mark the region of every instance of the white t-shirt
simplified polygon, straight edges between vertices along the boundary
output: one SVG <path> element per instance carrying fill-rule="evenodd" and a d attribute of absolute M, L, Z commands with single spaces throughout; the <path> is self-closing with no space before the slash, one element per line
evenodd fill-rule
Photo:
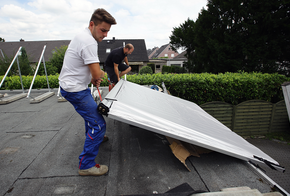
<path fill-rule="evenodd" d="M 59 78 L 59 83 L 62 88 L 66 91 L 71 92 L 78 92 L 87 89 L 88 85 L 91 81 L 91 75 L 90 70 L 88 64 L 95 63 L 99 63 L 98 52 L 98 43 L 93 37 L 89 29 L 87 27 L 86 29 L 74 37 L 71 41 L 65 54 L 63 64 Z"/>

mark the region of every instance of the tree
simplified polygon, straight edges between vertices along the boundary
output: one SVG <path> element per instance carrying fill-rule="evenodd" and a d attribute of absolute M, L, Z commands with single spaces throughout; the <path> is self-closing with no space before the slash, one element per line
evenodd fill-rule
<path fill-rule="evenodd" d="M 49 61 L 48 60 L 45 64 L 47 75 L 54 75 L 58 73 L 57 71 L 57 67 L 53 66 L 51 62 Z M 45 72 L 43 63 L 41 63 L 39 67 L 38 73 L 36 74 L 41 75 L 45 75 Z"/>
<path fill-rule="evenodd" d="M 21 55 L 18 56 L 18 60 L 20 69 L 21 75 L 32 75 L 33 73 L 26 51 L 24 47 L 22 47 L 21 50 Z M 1 54 L 2 59 L 1 57 L 0 60 L 0 75 L 5 75 L 5 74 L 9 67 L 11 63 L 14 58 L 14 56 L 9 57 L 5 54 L 2 55 L 4 55 L 4 59 Z M 17 59 L 16 59 L 13 64 L 8 74 L 8 76 L 17 75 L 19 75 L 19 71 L 17 63 Z"/>
<path fill-rule="evenodd" d="M 192 73 L 194 67 L 192 62 L 193 60 L 193 56 L 195 48 L 194 36 L 195 30 L 194 32 L 195 23 L 192 19 L 191 21 L 188 17 L 187 21 L 186 21 L 178 27 L 173 29 L 172 34 L 170 37 L 170 42 L 171 48 L 175 51 L 177 51 L 177 49 L 182 48 L 186 50 L 186 52 L 185 56 L 187 57 L 188 61 L 184 65 L 190 73 L 191 71 Z"/>
<path fill-rule="evenodd" d="M 32 69 L 30 65 L 30 61 L 29 61 L 27 53 L 24 47 L 22 47 L 21 50 L 21 55 L 17 58 L 19 59 L 19 63 L 21 74 L 22 75 L 33 75 L 33 73 Z"/>
<path fill-rule="evenodd" d="M 60 73 L 63 63 L 65 53 L 68 47 L 69 46 L 63 45 L 58 48 L 56 47 L 52 52 L 52 57 L 45 63 L 46 67 L 47 74 L 50 75 L 55 75 L 56 73 Z M 39 68 L 38 74 L 41 75 L 45 75 L 44 67 L 42 63 Z"/>
<path fill-rule="evenodd" d="M 5 53 L 3 53 L 4 57 L 3 57 L 1 53 L 0 60 L 0 75 L 5 75 L 6 72 L 9 66 L 11 61 L 13 60 L 11 59 L 9 59 Z M 13 74 L 9 73 L 9 77 L 10 76 Z"/>
<path fill-rule="evenodd" d="M 60 73 L 62 67 L 65 54 L 66 50 L 67 50 L 68 46 L 64 45 L 62 46 L 59 47 L 61 48 L 57 48 L 57 47 L 53 50 L 53 54 L 51 59 L 49 60 L 52 65 L 57 68 L 57 73 Z"/>
<path fill-rule="evenodd" d="M 5 39 L 1 37 L 0 38 L 0 42 L 5 42 Z"/>
<path fill-rule="evenodd" d="M 290 21 L 289 16 L 290 4 L 289 0 L 275 0 L 277 1 L 267 0 L 262 1 L 256 0 L 247 1 L 241 0 L 230 0 L 226 1 L 214 0 L 209 0 L 207 6 L 207 10 L 202 10 L 194 24 L 190 24 L 193 29 L 189 39 L 185 38 L 191 42 L 194 53 L 187 53 L 194 65 L 194 71 L 199 72 L 210 72 L 214 73 L 225 72 L 235 72 L 239 70 L 250 71 L 257 71 L 270 73 L 277 72 L 286 74 L 287 69 L 290 69 Z M 179 40 L 173 39 L 170 36 L 171 43 L 178 47 L 187 47 L 188 43 L 185 43 Z M 183 28 L 179 27 L 181 32 Z M 184 32 L 182 35 L 186 35 Z"/>

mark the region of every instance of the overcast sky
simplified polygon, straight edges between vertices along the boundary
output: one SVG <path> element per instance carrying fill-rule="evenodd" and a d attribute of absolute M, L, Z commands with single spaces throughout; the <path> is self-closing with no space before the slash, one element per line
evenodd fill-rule
<path fill-rule="evenodd" d="M 13 41 L 19 41 L 21 38 L 27 41 L 58 40 L 70 40 L 80 31 L 88 26 L 91 15 L 96 8 L 105 8 L 117 21 L 117 25 L 113 25 L 106 39 L 112 39 L 113 36 L 117 39 L 144 39 L 148 50 L 155 46 L 159 47 L 170 42 L 169 37 L 174 27 L 177 27 L 189 18 L 195 21 L 202 8 L 206 9 L 207 0 L 179 0 L 175 1 L 171 0 L 109 0 L 105 1 L 95 0 L 1 0 L 0 5 L 0 37 L 4 38 L 6 42 Z"/>

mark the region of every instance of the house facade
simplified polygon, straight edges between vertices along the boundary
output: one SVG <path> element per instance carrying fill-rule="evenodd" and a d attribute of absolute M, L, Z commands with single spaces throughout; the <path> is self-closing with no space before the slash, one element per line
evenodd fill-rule
<path fill-rule="evenodd" d="M 32 64 L 36 64 L 39 60 L 44 47 L 46 44 L 46 48 L 44 53 L 44 57 L 45 61 L 49 61 L 53 54 L 53 50 L 62 46 L 68 46 L 71 40 L 37 41 L 25 41 L 21 39 L 19 42 L 0 42 L 0 46 L 1 52 L 9 57 L 14 57 L 20 46 L 24 47 L 28 55 L 29 60 Z M 114 38 L 112 39 L 106 39 L 99 43 L 98 44 L 98 51 L 100 63 L 101 67 L 103 67 L 105 61 L 110 52 L 115 48 L 122 47 L 129 43 L 133 44 L 134 48 L 134 52 L 130 55 L 128 55 L 128 59 L 129 63 L 132 68 L 132 72 L 139 72 L 140 68 L 145 65 L 149 62 L 147 54 L 147 51 L 144 39 L 121 39 L 119 40 Z"/>
<path fill-rule="evenodd" d="M 45 45 L 46 47 L 44 54 L 44 57 L 45 61 L 50 61 L 48 60 L 52 57 L 53 51 L 55 48 L 59 48 L 62 46 L 67 46 L 70 42 L 70 40 L 66 40 L 42 41 L 25 41 L 21 39 L 19 42 L 0 42 L 0 48 L 1 52 L 9 57 L 14 57 L 16 53 L 21 46 L 26 50 L 29 60 L 32 64 L 38 63 L 39 60 L 42 52 L 44 48 Z M 2 53 L 1 56 L 2 58 Z"/>
<path fill-rule="evenodd" d="M 183 66 L 184 62 L 187 62 L 187 58 L 185 57 L 186 51 L 183 52 L 175 57 L 175 58 L 167 60 L 167 64 L 165 65 L 170 66 L 174 66 L 185 67 Z"/>
<path fill-rule="evenodd" d="M 148 49 L 147 52 L 148 58 L 151 59 L 152 57 L 156 52 L 159 48 L 160 47 L 155 47 L 152 49 Z"/>
<path fill-rule="evenodd" d="M 152 49 L 147 50 L 147 54 L 149 59 L 149 63 L 153 63 L 155 66 L 155 73 L 159 73 L 162 72 L 162 68 L 164 65 L 169 66 L 177 66 L 182 67 L 184 66 L 184 62 L 187 62 L 187 58 L 185 57 L 186 51 L 185 51 L 180 54 L 177 53 L 171 50 L 169 44 L 165 45 L 164 45 L 160 48 L 156 47 Z M 173 56 L 171 57 L 176 56 L 173 58 L 167 58 L 164 56 L 169 56 L 167 55 Z"/>
<path fill-rule="evenodd" d="M 179 53 L 172 50 L 172 47 L 171 49 L 170 44 L 166 44 L 164 45 L 159 48 L 154 49 L 150 55 L 150 56 L 147 57 L 150 59 L 160 59 L 158 58 L 172 59 L 176 57 Z"/>

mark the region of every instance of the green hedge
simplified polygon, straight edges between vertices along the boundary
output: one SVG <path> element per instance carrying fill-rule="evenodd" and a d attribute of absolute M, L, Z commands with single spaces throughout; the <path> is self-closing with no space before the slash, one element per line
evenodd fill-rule
<path fill-rule="evenodd" d="M 274 103 L 283 100 L 283 96 L 281 84 L 289 80 L 286 76 L 277 74 L 246 73 L 234 73 L 216 74 L 203 73 L 199 74 L 171 74 L 135 75 L 127 76 L 127 80 L 142 85 L 149 85 L 153 84 L 160 85 L 164 82 L 167 88 L 172 95 L 194 102 L 199 105 L 213 101 L 223 101 L 235 105 L 247 100 L 258 99 L 268 101 Z"/>
<path fill-rule="evenodd" d="M 165 73 L 187 73 L 187 72 L 184 67 L 174 66 L 176 65 L 169 66 L 163 65 L 162 67 L 162 71 L 163 75 Z"/>
<path fill-rule="evenodd" d="M 283 96 L 281 84 L 289 80 L 286 76 L 277 74 L 244 73 L 236 73 L 214 74 L 205 73 L 197 74 L 159 74 L 127 75 L 127 80 L 142 85 L 150 85 L 155 84 L 161 87 L 162 82 L 164 82 L 168 91 L 173 95 L 194 102 L 199 105 L 213 101 L 223 101 L 235 105 L 247 100 L 258 99 L 268 101 L 274 103 L 283 100 Z M 15 76 L 11 77 L 7 77 L 1 89 L 21 89 L 21 85 L 19 76 Z M 33 88 L 47 88 L 46 77 L 44 76 L 37 76 Z M 49 83 L 51 88 L 58 88 L 58 75 L 53 76 L 49 76 Z M 33 76 L 24 76 L 22 77 L 25 90 L 29 89 Z M 107 76 L 106 75 L 100 86 L 108 86 Z M 3 76 L 0 76 L 1 82 Z"/>
<path fill-rule="evenodd" d="M 5 90 L 22 89 L 21 85 L 20 78 L 19 76 L 9 76 L 11 77 L 6 77 L 6 78 L 0 90 Z M 46 76 L 41 76 L 37 75 L 36 77 L 32 88 L 35 89 L 47 88 L 47 83 Z M 59 74 L 55 74 L 57 75 L 50 75 L 48 76 L 49 84 L 50 88 L 57 88 L 59 87 L 58 80 Z M 33 76 L 22 76 L 22 80 L 24 88 L 25 89 L 29 89 L 32 81 L 33 80 Z M 101 86 L 108 86 L 108 84 L 107 75 L 105 75 L 101 84 Z M 3 77 L 4 76 L 0 76 L 0 81 L 2 81 Z"/>
<path fill-rule="evenodd" d="M 22 89 L 21 85 L 20 78 L 19 76 L 9 76 L 11 77 L 6 77 L 6 78 L 1 88 L 1 90 L 5 90 Z M 37 75 L 34 82 L 33 87 L 33 89 L 36 89 L 47 88 L 47 83 L 46 76 L 41 76 Z M 49 85 L 52 88 L 58 88 L 58 75 L 50 75 L 49 77 L 48 75 Z M 33 76 L 22 76 L 22 80 L 24 88 L 25 89 L 29 89 L 32 81 L 33 80 Z M 0 76 L 0 80 L 2 81 L 3 77 L 4 76 Z"/>

